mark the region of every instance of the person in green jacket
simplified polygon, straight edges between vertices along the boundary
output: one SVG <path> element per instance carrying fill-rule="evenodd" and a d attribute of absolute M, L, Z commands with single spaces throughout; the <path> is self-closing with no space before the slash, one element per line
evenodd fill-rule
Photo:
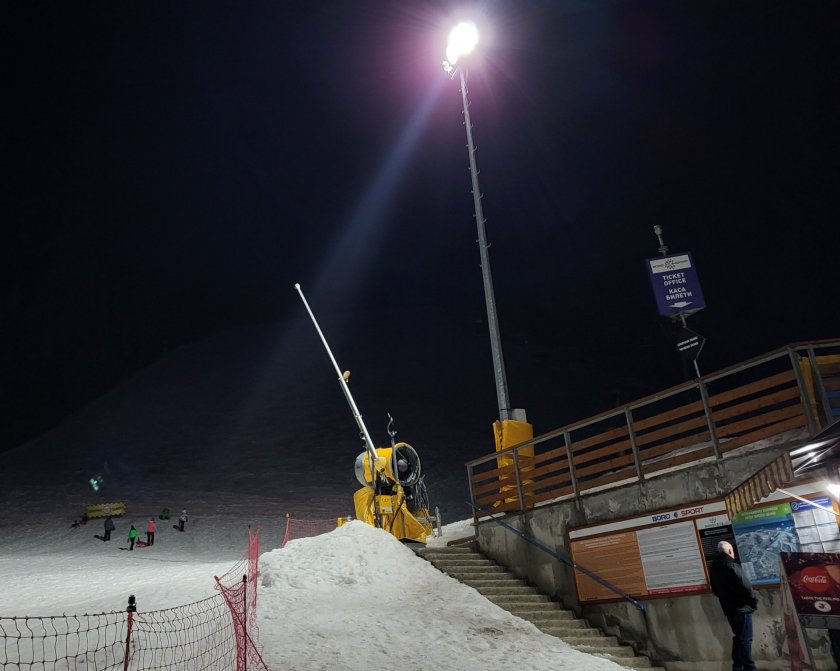
<path fill-rule="evenodd" d="M 130 544 L 129 550 L 133 551 L 138 535 L 136 528 L 132 525 L 130 528 L 128 536 L 128 540 Z"/>

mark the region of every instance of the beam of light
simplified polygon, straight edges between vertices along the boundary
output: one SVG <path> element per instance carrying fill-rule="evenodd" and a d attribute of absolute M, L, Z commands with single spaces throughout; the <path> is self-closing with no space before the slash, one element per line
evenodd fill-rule
<path fill-rule="evenodd" d="M 353 332 L 362 336 L 376 326 L 365 322 L 352 312 L 354 301 L 371 269 L 384 263 L 379 254 L 385 231 L 396 223 L 388 219 L 390 208 L 399 192 L 399 184 L 404 176 L 441 92 L 450 80 L 441 76 L 414 109 L 396 143 L 388 153 L 355 207 L 345 221 L 342 233 L 325 253 L 324 261 L 309 285 L 303 277 L 302 287 L 309 297 L 320 321 L 324 313 L 318 309 L 328 303 L 333 309 L 333 319 L 327 319 L 329 331 L 325 335 L 331 340 L 343 335 L 347 322 L 357 319 Z M 239 422 L 244 426 L 252 426 L 259 422 L 258 415 L 266 410 L 263 405 L 269 389 L 277 383 L 278 375 L 282 376 L 283 362 L 290 350 L 290 344 L 312 339 L 312 349 L 317 349 L 316 335 L 301 308 L 300 319 L 292 319 L 273 344 L 257 383 L 242 403 Z M 288 287 L 278 287 L 278 291 L 294 292 L 291 281 Z M 341 403 L 340 394 L 337 388 L 335 403 Z M 340 313 L 335 312 L 336 302 L 341 308 Z M 324 393 L 329 393 L 329 387 L 324 387 Z M 231 437 L 232 447 L 236 441 Z"/>
<path fill-rule="evenodd" d="M 460 57 L 469 54 L 474 50 L 478 43 L 478 32 L 474 23 L 468 21 L 464 21 L 456 25 L 451 31 L 449 35 L 446 51 L 446 59 L 451 65 L 455 65 Z"/>
<path fill-rule="evenodd" d="M 440 78 L 423 98 L 408 121 L 396 144 L 391 149 L 343 227 L 343 233 L 334 243 L 328 253 L 312 288 L 307 294 L 314 296 L 317 302 L 318 296 L 326 292 L 333 296 L 339 291 L 349 298 L 360 285 L 372 266 L 382 261 L 376 256 L 385 230 L 389 224 L 387 215 L 399 191 L 398 186 L 404 175 L 441 92 L 448 81 Z"/>

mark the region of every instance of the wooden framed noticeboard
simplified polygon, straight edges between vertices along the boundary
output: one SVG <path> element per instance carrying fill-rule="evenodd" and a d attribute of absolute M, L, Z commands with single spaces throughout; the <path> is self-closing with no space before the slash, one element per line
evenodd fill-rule
<path fill-rule="evenodd" d="M 835 516 L 823 508 L 839 509 L 825 494 L 816 493 L 812 484 L 798 487 L 792 493 L 814 502 L 817 506 L 788 497 L 783 501 L 765 503 L 729 519 L 723 501 L 708 501 L 653 513 L 569 530 L 569 546 L 573 561 L 632 597 L 642 598 L 709 590 L 708 565 L 721 540 L 728 540 L 736 548 L 736 556 L 755 585 L 777 584 L 779 580 L 779 553 L 785 551 L 833 551 L 840 548 L 840 529 Z M 616 593 L 576 569 L 575 576 L 580 603 L 621 599 Z"/>

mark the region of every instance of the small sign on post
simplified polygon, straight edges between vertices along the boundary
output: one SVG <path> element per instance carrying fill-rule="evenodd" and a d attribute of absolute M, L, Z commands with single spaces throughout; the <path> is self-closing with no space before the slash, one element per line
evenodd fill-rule
<path fill-rule="evenodd" d="M 659 314 L 675 318 L 688 316 L 706 307 L 699 281 L 691 254 L 687 252 L 680 254 L 651 258 L 647 259 L 648 270 L 657 303 Z"/>
<path fill-rule="evenodd" d="M 687 328 L 683 328 L 678 335 L 676 345 L 678 353 L 688 361 L 696 362 L 706 341 L 705 337 Z"/>

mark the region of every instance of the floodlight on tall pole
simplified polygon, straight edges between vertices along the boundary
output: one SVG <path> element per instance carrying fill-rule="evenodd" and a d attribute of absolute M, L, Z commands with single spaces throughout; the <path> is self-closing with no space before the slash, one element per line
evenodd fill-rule
<path fill-rule="evenodd" d="M 478 32 L 474 24 L 466 21 L 457 25 L 450 33 L 443 68 L 453 79 L 457 68 L 460 80 L 463 107 L 464 123 L 466 131 L 472 191 L 473 196 L 482 274 L 495 379 L 500 420 L 511 420 L 511 409 L 508 394 L 506 375 L 496 308 L 489 256 L 480 191 L 469 107 L 466 72 L 464 67 L 456 68 L 456 64 L 461 57 L 473 51 L 478 42 Z"/>

